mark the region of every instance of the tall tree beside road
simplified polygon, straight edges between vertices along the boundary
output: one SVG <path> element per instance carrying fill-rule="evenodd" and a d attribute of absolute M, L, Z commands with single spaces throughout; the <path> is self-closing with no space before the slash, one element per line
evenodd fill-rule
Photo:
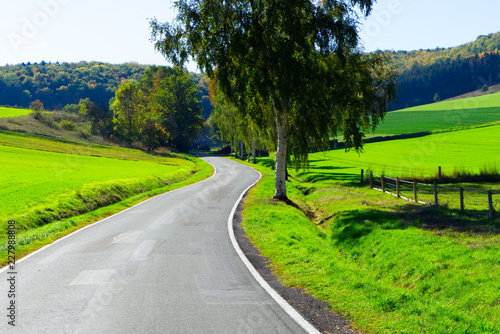
<path fill-rule="evenodd" d="M 377 54 L 366 56 L 358 50 L 357 20 L 356 7 L 362 15 L 369 15 L 374 0 L 325 0 L 321 1 L 299 0 L 238 0 L 230 2 L 219 0 L 202 0 L 198 1 L 180 0 L 175 3 L 178 13 L 174 23 L 160 23 L 156 20 L 151 20 L 152 36 L 156 48 L 178 68 L 182 68 L 189 56 L 193 57 L 201 70 L 217 83 L 229 102 L 258 122 L 272 118 L 272 125 L 276 127 L 277 141 L 276 164 L 276 188 L 274 197 L 286 201 L 286 161 L 288 155 L 299 166 L 307 165 L 307 155 L 310 147 L 325 148 L 329 137 L 341 131 L 347 145 L 359 150 L 362 146 L 363 130 L 367 130 L 376 125 L 383 116 L 387 105 L 396 93 L 392 73 L 384 67 L 384 56 Z M 246 108 L 249 104 L 268 107 Z"/>
<path fill-rule="evenodd" d="M 120 137 L 121 137 L 130 145 L 139 138 L 140 130 L 144 114 L 144 110 L 145 102 L 143 92 L 139 88 L 137 83 L 133 82 L 129 82 L 120 86 L 115 95 L 115 99 L 112 106 L 114 113 L 113 121 L 115 125 L 115 133 Z"/>
<path fill-rule="evenodd" d="M 168 133 L 167 139 L 170 146 L 175 148 L 179 151 L 186 152 L 190 149 L 191 140 L 198 136 L 204 123 L 201 117 L 202 109 L 199 104 L 196 85 L 191 79 L 187 73 L 178 72 L 171 68 L 161 67 L 150 67 L 146 72 L 140 84 L 144 89 L 150 111 L 150 116 L 154 118 L 149 122 L 149 130 L 154 122 L 159 122 L 156 126 L 157 129 L 165 129 Z"/>

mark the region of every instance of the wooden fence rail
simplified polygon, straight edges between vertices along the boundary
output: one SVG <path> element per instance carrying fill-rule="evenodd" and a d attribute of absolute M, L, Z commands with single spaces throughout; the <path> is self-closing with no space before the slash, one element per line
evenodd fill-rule
<path fill-rule="evenodd" d="M 486 192 L 468 189 L 443 186 L 438 185 L 436 181 L 431 184 L 421 183 L 414 181 L 406 181 L 399 178 L 391 178 L 384 176 L 377 176 L 370 173 L 368 177 L 370 188 L 384 192 L 406 200 L 424 204 L 439 206 L 440 204 L 440 199 L 445 194 L 457 192 L 459 193 L 460 201 L 460 211 L 465 212 L 465 193 L 474 193 L 484 195 L 484 200 L 487 201 L 488 211 L 488 215 L 490 219 L 495 219 L 495 211 L 493 199 L 493 195 L 499 194 L 490 190 Z M 421 194 L 428 194 L 432 199 L 426 202 L 424 198 L 423 200 Z M 406 197 L 402 196 L 402 192 L 407 193 L 413 193 L 413 198 Z M 361 181 L 364 182 L 363 175 L 365 171 L 361 170 Z M 423 189 L 428 189 L 427 191 Z"/>

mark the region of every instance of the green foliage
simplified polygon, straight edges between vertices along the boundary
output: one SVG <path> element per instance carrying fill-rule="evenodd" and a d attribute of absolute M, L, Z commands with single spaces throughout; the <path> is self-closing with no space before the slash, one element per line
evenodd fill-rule
<path fill-rule="evenodd" d="M 202 125 L 201 110 L 199 103 L 196 87 L 190 77 L 185 72 L 177 72 L 172 69 L 160 69 L 152 67 L 151 70 L 156 77 L 161 80 L 153 84 L 151 88 L 148 92 L 150 102 L 149 107 L 153 116 L 158 115 L 159 124 L 168 132 L 168 142 L 170 146 L 181 152 L 186 152 L 190 149 L 191 141 L 200 133 Z M 149 85 L 147 77 L 144 84 Z"/>
<path fill-rule="evenodd" d="M 33 100 L 41 100 L 47 110 L 59 109 L 68 104 L 75 104 L 81 99 L 88 98 L 97 103 L 107 103 L 123 80 L 140 79 L 147 66 L 131 63 L 116 65 L 97 62 L 81 62 L 77 63 L 51 63 L 7 65 L 0 67 L 0 73 L 4 74 L 0 78 L 0 105 L 14 105 L 28 107 Z"/>
<path fill-rule="evenodd" d="M 118 90 L 116 91 L 114 103 L 112 106 L 114 113 L 113 123 L 115 124 L 115 132 L 118 137 L 126 141 L 130 145 L 139 138 L 140 130 L 145 115 L 145 99 L 143 93 L 140 89 L 138 84 L 133 82 L 129 82 L 120 86 Z"/>
<path fill-rule="evenodd" d="M 75 122 L 68 120 L 61 120 L 59 124 L 62 129 L 70 131 L 75 131 L 77 127 L 77 125 Z"/>

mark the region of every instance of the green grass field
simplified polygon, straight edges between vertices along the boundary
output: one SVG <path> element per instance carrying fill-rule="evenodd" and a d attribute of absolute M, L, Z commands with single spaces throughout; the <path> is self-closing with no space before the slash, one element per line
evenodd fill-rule
<path fill-rule="evenodd" d="M 379 175 L 383 173 L 388 176 L 432 176 L 436 174 L 439 166 L 442 166 L 443 173 L 452 174 L 455 169 L 466 170 L 476 173 L 486 167 L 495 167 L 500 168 L 500 125 L 436 134 L 417 138 L 365 144 L 363 153 L 359 155 L 353 151 L 335 150 L 324 153 L 320 152 L 310 155 L 311 161 L 317 166 L 330 166 L 332 173 L 336 173 L 340 169 L 347 173 L 359 173 L 361 169 L 370 170 Z M 314 166 L 313 168 L 309 176 L 314 178 Z"/>
<path fill-rule="evenodd" d="M 493 122 L 500 121 L 500 93 L 496 93 L 477 97 L 441 102 L 389 112 L 382 123 L 376 128 L 375 135 L 397 135 L 424 132 L 429 132 L 440 130 L 473 126 Z"/>
<path fill-rule="evenodd" d="M 3 107 L 0 106 L 0 118 L 13 117 L 28 115 L 29 114 L 33 112 L 31 110 Z"/>

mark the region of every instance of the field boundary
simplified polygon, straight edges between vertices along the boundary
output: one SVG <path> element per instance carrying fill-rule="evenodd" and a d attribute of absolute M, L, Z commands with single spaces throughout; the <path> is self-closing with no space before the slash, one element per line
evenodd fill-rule
<path fill-rule="evenodd" d="M 395 196 L 402 199 L 413 202 L 422 204 L 440 206 L 440 195 L 444 193 L 451 194 L 459 194 L 460 212 L 465 213 L 465 204 L 466 194 L 486 195 L 482 197 L 488 212 L 488 218 L 493 220 L 497 216 L 492 195 L 499 195 L 500 191 L 495 191 L 491 190 L 485 191 L 480 191 L 469 189 L 437 185 L 439 184 L 436 180 L 432 184 L 413 181 L 407 181 L 398 177 L 392 178 L 381 175 L 374 175 L 370 173 L 368 178 L 371 189 L 381 191 Z M 481 211 L 477 209 L 473 211 Z"/>

